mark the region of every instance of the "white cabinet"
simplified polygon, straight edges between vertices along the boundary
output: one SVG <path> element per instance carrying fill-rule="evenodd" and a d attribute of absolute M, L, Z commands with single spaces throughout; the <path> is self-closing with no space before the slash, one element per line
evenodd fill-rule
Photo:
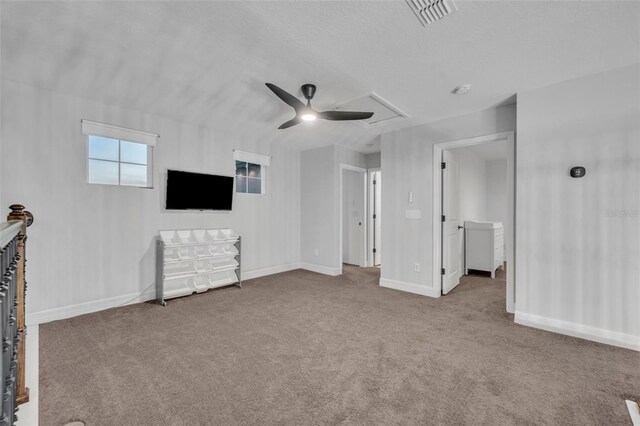
<path fill-rule="evenodd" d="M 234 284 L 241 288 L 240 264 L 241 260 L 241 249 L 240 236 L 230 229 L 196 229 L 194 230 L 172 230 L 160 231 L 160 237 L 158 241 L 157 262 L 156 297 L 158 303 L 165 305 L 167 299 L 203 292 L 213 288 Z"/>
<path fill-rule="evenodd" d="M 495 279 L 495 272 L 497 268 L 503 265 L 504 249 L 504 237 L 503 227 L 501 222 L 489 222 L 465 221 L 465 273 L 468 274 L 469 269 L 491 272 L 491 277 Z"/>

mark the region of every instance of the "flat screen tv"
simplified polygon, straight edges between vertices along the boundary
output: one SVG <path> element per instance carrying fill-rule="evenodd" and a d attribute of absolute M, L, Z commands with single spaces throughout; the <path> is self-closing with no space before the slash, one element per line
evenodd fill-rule
<path fill-rule="evenodd" d="M 167 210 L 214 210 L 231 211 L 232 205 L 234 187 L 234 177 L 195 173 L 172 170 L 168 170 L 167 178 L 166 207 Z"/>

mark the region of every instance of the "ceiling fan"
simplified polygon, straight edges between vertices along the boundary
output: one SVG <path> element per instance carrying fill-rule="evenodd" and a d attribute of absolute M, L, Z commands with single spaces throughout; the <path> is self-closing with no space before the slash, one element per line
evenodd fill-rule
<path fill-rule="evenodd" d="M 270 83 L 265 83 L 270 90 L 283 101 L 295 110 L 296 116 L 292 119 L 280 125 L 278 129 L 285 129 L 298 124 L 302 121 L 312 121 L 317 119 L 321 119 L 337 121 L 358 120 L 367 119 L 373 116 L 374 112 L 338 111 L 330 111 L 318 112 L 312 109 L 310 103 L 316 91 L 316 86 L 312 84 L 305 84 L 301 86 L 301 90 L 307 101 L 306 105 L 296 97 L 275 85 Z"/>

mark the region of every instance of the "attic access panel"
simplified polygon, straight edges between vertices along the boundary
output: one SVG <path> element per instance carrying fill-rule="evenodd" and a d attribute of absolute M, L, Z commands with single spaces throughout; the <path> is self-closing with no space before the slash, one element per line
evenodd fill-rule
<path fill-rule="evenodd" d="M 401 119 L 409 118 L 408 115 L 372 91 L 371 93 L 357 98 L 339 105 L 335 109 L 339 111 L 365 111 L 374 113 L 371 118 L 356 122 L 368 126 L 387 123 Z"/>

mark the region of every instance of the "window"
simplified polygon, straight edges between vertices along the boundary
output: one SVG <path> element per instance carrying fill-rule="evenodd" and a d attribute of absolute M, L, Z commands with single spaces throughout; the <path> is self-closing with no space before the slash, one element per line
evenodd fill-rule
<path fill-rule="evenodd" d="M 259 194 L 266 194 L 266 173 L 267 169 L 270 164 L 270 157 L 258 154 L 250 153 L 234 150 L 236 186 L 236 193 Z"/>
<path fill-rule="evenodd" d="M 152 188 L 152 151 L 157 135 L 117 127 L 83 120 L 82 125 L 82 131 L 87 137 L 87 179 L 88 183 Z"/>
<path fill-rule="evenodd" d="M 258 164 L 240 161 L 236 161 L 236 192 L 245 193 L 260 194 L 264 193 L 263 187 L 262 166 Z"/>
<path fill-rule="evenodd" d="M 149 172 L 151 148 L 144 144 L 89 135 L 88 140 L 88 182 L 95 184 L 105 184 L 144 187 L 151 187 Z"/>

